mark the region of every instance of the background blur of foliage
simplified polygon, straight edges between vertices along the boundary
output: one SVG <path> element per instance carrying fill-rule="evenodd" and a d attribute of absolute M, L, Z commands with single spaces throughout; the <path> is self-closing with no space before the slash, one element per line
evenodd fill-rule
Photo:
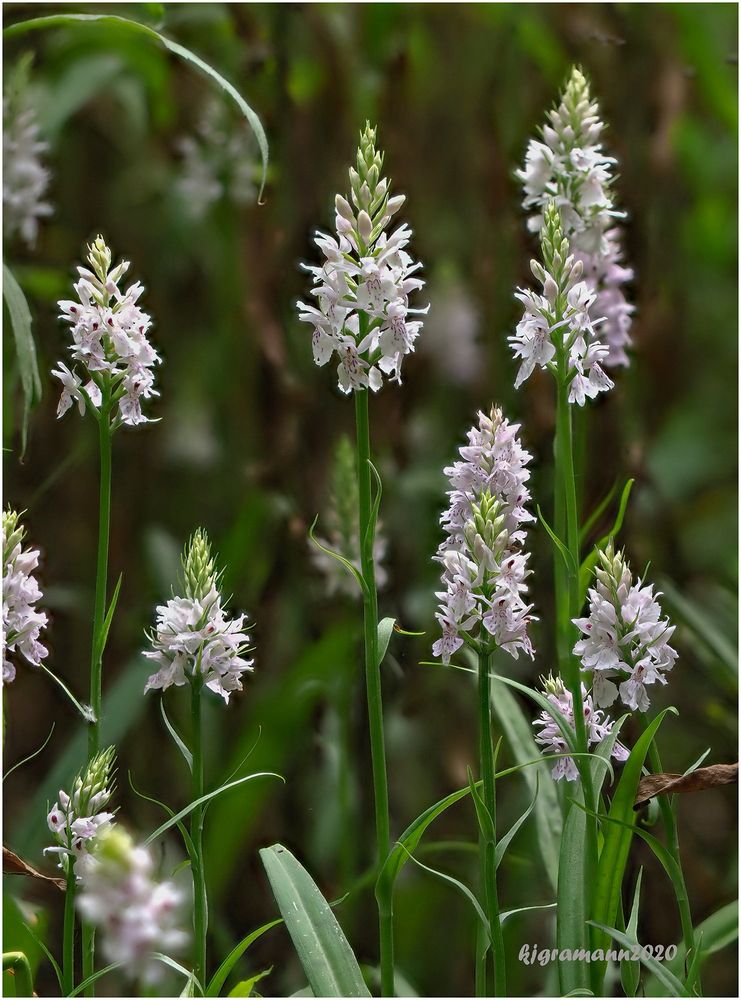
<path fill-rule="evenodd" d="M 18 462 L 20 400 L 11 341 L 5 349 L 5 500 L 26 511 L 30 538 L 43 549 L 41 580 L 51 618 L 49 664 L 85 696 L 98 509 L 95 427 L 72 411 L 58 423 L 50 367 L 65 354 L 67 337 L 54 315 L 86 242 L 100 230 L 148 288 L 143 305 L 156 319 L 152 341 L 164 357 L 151 412 L 162 422 L 116 435 L 111 570 L 124 580 L 105 665 L 109 736 L 122 741 L 118 781 L 121 817 L 133 830 L 151 830 L 161 814 L 131 793 L 128 781 L 178 807 L 187 801 L 186 771 L 165 734 L 154 696 L 140 696 L 148 667 L 137 655 L 156 603 L 170 594 L 180 547 L 196 524 L 207 527 L 226 567 L 225 586 L 255 620 L 258 670 L 228 711 L 211 705 L 208 745 L 214 784 L 228 774 L 262 733 L 249 767 L 279 770 L 288 781 L 229 794 L 209 812 L 207 844 L 214 934 L 222 952 L 276 910 L 256 850 L 281 839 L 306 863 L 330 899 L 342 894 L 370 860 L 372 836 L 357 605 L 352 598 L 327 597 L 306 541 L 308 524 L 327 502 L 332 452 L 342 432 L 352 433 L 353 407 L 336 392 L 334 373 L 313 365 L 307 328 L 298 324 L 294 304 L 308 284 L 297 262 L 313 258 L 312 230 L 331 226 L 333 193 L 344 189 L 358 129 L 368 117 L 377 124 L 389 174 L 403 193 L 432 309 L 401 389 L 388 387 L 371 403 L 374 444 L 385 485 L 382 516 L 389 547 L 381 610 L 411 629 L 432 631 L 443 473 L 478 409 L 498 400 L 519 421 L 536 460 L 532 492 L 548 512 L 553 409 L 551 380 L 535 377 L 517 394 L 506 337 L 519 317 L 513 286 L 527 282 L 534 245 L 525 228 L 513 171 L 574 60 L 588 71 L 609 126 L 608 146 L 620 159 L 619 200 L 628 211 L 626 259 L 637 269 L 634 364 L 589 413 L 582 501 L 589 511 L 618 476 L 637 478 L 622 538 L 637 573 L 647 564 L 677 624 L 678 666 L 653 705 L 677 704 L 681 714 L 662 728 L 663 766 L 681 772 L 709 745 L 713 761 L 736 759 L 736 346 L 736 5 L 289 5 L 213 4 L 106 4 L 106 10 L 146 21 L 193 49 L 234 83 L 262 118 L 270 141 L 271 165 L 264 206 L 221 198 L 195 220 L 178 194 L 182 136 L 193 134 L 215 94 L 211 84 L 143 38 L 109 27 L 62 29 L 21 38 L 6 47 L 6 72 L 25 52 L 35 52 L 31 75 L 53 175 L 49 196 L 55 207 L 32 253 L 14 244 L 6 253 L 32 307 L 45 395 L 32 416 L 27 456 Z M 461 785 L 475 754 L 474 694 L 465 676 L 417 666 L 430 655 L 427 638 L 393 637 L 385 678 L 393 830 L 398 833 L 428 804 Z M 56 719 L 52 743 L 5 788 L 6 842 L 42 867 L 46 804 L 83 756 L 63 752 L 81 726 L 42 677 L 25 668 L 6 693 L 6 766 L 38 747 Z M 473 915 L 451 890 L 408 866 L 397 893 L 398 963 L 421 995 L 471 993 Z M 735 789 L 721 788 L 679 802 L 682 850 L 696 922 L 735 897 L 737 881 Z M 668 944 L 680 937 L 669 882 L 647 848 L 635 844 L 630 870 L 646 865 L 641 941 Z M 506 906 L 550 901 L 532 826 L 521 832 L 502 870 Z M 533 531 L 535 602 L 541 616 L 537 662 L 511 665 L 529 683 L 552 668 L 549 620 L 551 553 L 543 532 Z M 305 984 L 286 933 L 276 929 L 252 949 L 243 971 L 275 966 L 263 992 L 289 993 Z M 376 951 L 370 892 L 336 911 L 362 962 Z M 553 928 L 541 915 L 515 919 L 505 929 L 513 957 L 525 941 L 549 945 Z M 735 956 L 727 948 L 705 969 L 706 994 L 735 995 Z M 459 805 L 433 831 L 438 839 L 475 838 L 473 812 Z M 553 970 L 527 969 L 512 959 L 512 992 L 552 990 Z M 501 824 L 507 828 L 528 800 L 521 777 L 500 784 Z M 25 897 L 57 931 L 61 901 L 24 886 Z M 441 866 L 473 879 L 470 855 L 438 856 Z M 5 22 L 45 13 L 43 4 L 10 4 Z M 6 906 L 8 947 L 27 944 Z M 229 130 L 247 131 L 235 112 L 225 107 Z"/>

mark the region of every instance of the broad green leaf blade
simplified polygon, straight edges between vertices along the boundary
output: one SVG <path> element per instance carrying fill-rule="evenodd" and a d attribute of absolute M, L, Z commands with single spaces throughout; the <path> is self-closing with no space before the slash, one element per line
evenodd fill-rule
<path fill-rule="evenodd" d="M 381 665 L 385 657 L 396 620 L 395 618 L 388 617 L 381 620 L 378 625 L 378 664 Z"/>
<path fill-rule="evenodd" d="M 370 997 L 356 959 L 329 905 L 307 872 L 289 851 L 280 844 L 260 850 L 260 855 L 277 902 L 314 995 L 321 997 Z"/>
<path fill-rule="evenodd" d="M 93 24 L 98 23 L 112 24 L 126 30 L 141 34 L 155 41 L 169 51 L 190 64 L 210 79 L 235 102 L 240 111 L 248 122 L 256 138 L 262 159 L 262 173 L 258 201 L 261 201 L 267 177 L 269 154 L 267 137 L 259 117 L 232 84 L 223 77 L 210 65 L 190 50 L 146 25 L 136 21 L 116 15 L 102 14 L 57 14 L 21 21 L 4 28 L 4 37 L 14 37 L 31 31 L 58 27 L 73 26 L 77 23 Z"/>
<path fill-rule="evenodd" d="M 237 997 L 242 998 L 252 996 L 255 984 L 272 973 L 272 967 L 271 967 L 251 977 L 236 984 L 234 988 L 229 992 L 228 997 Z"/>
<path fill-rule="evenodd" d="M 560 856 L 558 878 L 557 945 L 559 950 L 588 950 L 590 946 L 587 919 L 584 849 L 587 817 L 583 811 L 572 805 L 565 821 Z M 571 991 L 589 989 L 590 984 L 588 968 L 584 962 L 559 962 L 559 980 L 562 993 L 568 995 Z"/>
<path fill-rule="evenodd" d="M 636 817 L 633 806 L 640 776 L 651 741 L 668 712 L 676 713 L 676 709 L 671 708 L 663 711 L 650 723 L 638 739 L 625 764 L 612 801 L 608 817 L 618 822 L 608 824 L 604 829 L 604 840 L 599 860 L 593 903 L 595 922 L 613 927 L 616 917 L 624 872 L 627 861 Z M 602 940 L 596 939 L 595 948 L 605 947 L 607 942 L 603 935 Z M 600 963 L 600 971 L 604 975 L 604 963 Z"/>
<path fill-rule="evenodd" d="M 218 997 L 221 990 L 230 973 L 238 961 L 251 945 L 265 933 L 283 922 L 280 918 L 263 925 L 246 936 L 237 944 L 222 962 L 210 981 L 205 996 L 210 997 Z"/>
<path fill-rule="evenodd" d="M 538 843 L 543 864 L 553 891 L 557 888 L 558 861 L 562 827 L 561 812 L 556 793 L 555 785 L 550 775 L 545 776 L 543 781 L 539 783 L 537 772 L 528 768 L 523 768 L 523 776 L 535 800 L 535 818 Z M 541 756 L 540 748 L 534 739 L 531 725 L 513 694 L 503 685 L 497 685 L 492 693 L 492 706 L 517 762 L 522 764 Z"/>
<path fill-rule="evenodd" d="M 24 293 L 8 266 L 3 264 L 3 295 L 7 304 L 11 327 L 15 342 L 24 401 L 22 428 L 22 455 L 25 451 L 27 439 L 28 420 L 33 404 L 41 398 L 42 391 L 37 361 L 36 348 L 32 333 L 32 321 L 30 311 Z"/>

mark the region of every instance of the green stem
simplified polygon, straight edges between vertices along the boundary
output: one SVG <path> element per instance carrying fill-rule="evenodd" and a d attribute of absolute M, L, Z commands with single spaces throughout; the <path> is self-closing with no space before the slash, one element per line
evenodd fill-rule
<path fill-rule="evenodd" d="M 64 996 L 69 996 L 75 985 L 74 975 L 75 969 L 75 908 L 74 904 L 76 888 L 72 859 L 69 857 L 67 866 L 64 917 L 62 975 Z"/>
<path fill-rule="evenodd" d="M 208 917 L 203 851 L 202 829 L 203 825 L 203 805 L 198 805 L 191 813 L 190 833 L 194 850 L 194 857 L 192 861 L 192 871 L 194 891 L 194 920 L 193 971 L 204 993 L 206 980 L 206 941 Z M 191 719 L 192 723 L 192 800 L 196 800 L 204 796 L 204 778 L 202 732 L 202 684 L 195 678 L 192 683 Z"/>
<path fill-rule="evenodd" d="M 110 530 L 111 484 L 111 452 L 112 434 L 109 416 L 109 407 L 104 399 L 99 418 L 100 488 L 99 499 L 99 524 L 94 613 L 93 622 L 90 681 L 90 703 L 94 717 L 88 732 L 88 762 L 100 751 L 100 739 L 102 696 L 102 651 L 100 641 L 106 610 L 107 577 Z"/>
<path fill-rule="evenodd" d="M 478 658 L 479 730 L 479 752 L 484 804 L 492 821 L 487 830 L 482 829 L 483 848 L 482 871 L 487 917 L 489 921 L 493 953 L 494 985 L 493 996 L 506 996 L 506 959 L 499 910 L 496 864 L 496 794 L 494 752 L 492 736 L 490 661 L 491 655 L 488 651 L 481 651 Z"/>
<path fill-rule="evenodd" d="M 369 417 L 368 402 L 369 390 L 355 391 L 356 434 L 361 573 L 366 584 L 364 596 L 364 640 L 366 684 L 375 808 L 376 844 L 376 861 L 379 871 L 388 856 L 390 845 L 390 831 L 380 664 L 378 660 L 378 608 L 373 554 L 374 531 L 370 530 L 372 505 Z M 394 996 L 393 913 L 391 900 L 379 901 L 379 917 L 381 984 L 382 996 Z"/>
<path fill-rule="evenodd" d="M 3 971 L 11 973 L 14 977 L 15 997 L 33 997 L 33 984 L 30 966 L 27 956 L 21 951 L 3 953 L 2 959 L 3 963 Z"/>
<path fill-rule="evenodd" d="M 668 849 L 676 863 L 680 878 L 681 894 L 675 894 L 679 911 L 685 952 L 685 961 L 688 966 L 695 954 L 696 941 L 688 894 L 683 873 L 673 796 L 659 795 L 657 799 L 665 831 Z M 649 746 L 649 759 L 654 773 L 663 773 L 663 768 L 655 738 Z M 686 984 L 698 997 L 702 995 L 699 967 L 698 965 L 694 981 Z M 639 713 L 642 728 L 645 732 L 648 722 L 644 713 Z"/>
<path fill-rule="evenodd" d="M 562 511 L 562 537 L 570 554 L 572 566 L 556 575 L 557 632 L 559 667 L 561 675 L 572 696 L 575 735 L 577 751 L 581 754 L 587 754 L 588 743 L 581 686 L 581 677 L 578 662 L 573 655 L 574 631 L 572 620 L 580 612 L 579 569 L 581 563 L 579 519 L 574 470 L 574 449 L 571 405 L 568 400 L 569 387 L 566 376 L 568 362 L 565 354 L 560 360 L 557 387 L 555 466 L 556 509 Z M 595 815 L 587 815 L 584 854 L 586 876 L 584 880 L 585 912 L 591 915 L 591 894 L 598 857 L 597 822 Z M 590 759 L 584 756 L 577 759 L 585 805 L 593 814 L 597 813 Z M 570 801 L 566 809 L 573 807 Z"/>
<path fill-rule="evenodd" d="M 94 974 L 95 970 L 95 963 L 94 959 L 95 951 L 95 928 L 88 924 L 83 922 L 81 923 L 82 945 L 82 971 L 83 981 Z M 85 997 L 95 997 L 95 982 L 88 984 L 83 991 Z"/>

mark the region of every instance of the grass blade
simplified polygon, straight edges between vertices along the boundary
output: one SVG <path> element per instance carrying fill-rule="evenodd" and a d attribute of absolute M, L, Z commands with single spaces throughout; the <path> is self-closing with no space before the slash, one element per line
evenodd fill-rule
<path fill-rule="evenodd" d="M 3 295 L 7 304 L 11 327 L 15 341 L 24 403 L 21 440 L 22 438 L 21 456 L 25 453 L 27 438 L 28 420 L 32 406 L 41 396 L 42 392 L 37 360 L 35 344 L 32 333 L 32 319 L 26 298 L 20 286 L 9 268 L 3 264 Z"/>
<path fill-rule="evenodd" d="M 225 982 L 237 962 L 252 944 L 265 933 L 283 922 L 281 917 L 265 924 L 245 936 L 232 950 L 222 962 L 208 985 L 205 995 L 209 997 L 218 997 Z"/>

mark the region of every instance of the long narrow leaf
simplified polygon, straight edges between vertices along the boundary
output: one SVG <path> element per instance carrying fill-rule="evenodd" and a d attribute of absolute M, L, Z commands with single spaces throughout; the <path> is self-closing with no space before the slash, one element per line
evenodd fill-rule
<path fill-rule="evenodd" d="M 559 950 L 589 950 L 589 933 L 586 922 L 588 915 L 586 905 L 586 875 L 584 857 L 584 847 L 586 831 L 586 814 L 573 806 L 569 811 L 564 826 L 559 865 L 558 885 L 557 944 Z M 562 993 L 568 995 L 572 990 L 589 989 L 589 972 L 584 962 L 559 962 L 559 980 Z"/>
<path fill-rule="evenodd" d="M 162 717 L 167 729 L 171 736 L 173 741 L 179 750 L 185 761 L 192 774 L 193 765 L 193 759 L 190 751 L 168 718 L 164 705 L 164 699 L 160 699 L 160 710 Z"/>
<path fill-rule="evenodd" d="M 257 778 L 270 777 L 283 781 L 282 776 L 271 772 L 262 772 L 246 776 L 229 783 L 225 784 L 193 801 L 187 806 L 174 815 L 152 833 L 145 842 L 145 847 L 157 839 L 165 832 L 173 826 L 178 824 L 182 819 L 191 813 L 194 808 L 209 801 L 231 789 Z"/>
<path fill-rule="evenodd" d="M 593 903 L 595 922 L 613 926 L 616 918 L 622 882 L 636 820 L 633 804 L 641 773 L 650 744 L 667 713 L 676 713 L 676 709 L 670 708 L 660 713 L 648 726 L 638 739 L 625 764 L 612 801 L 608 817 L 618 822 L 608 824 L 604 834 L 604 841 L 599 860 Z M 598 975 L 604 975 L 604 962 L 596 968 L 594 984 Z M 602 943 L 596 942 L 594 947 L 604 947 L 605 941 L 603 937 Z"/>
<path fill-rule="evenodd" d="M 19 371 L 24 400 L 22 431 L 22 454 L 26 451 L 28 419 L 32 405 L 41 397 L 42 392 L 37 360 L 35 343 L 33 338 L 31 314 L 23 291 L 9 268 L 3 264 L 3 294 L 7 305 L 17 352 Z"/>
<path fill-rule="evenodd" d="M 637 996 L 640 980 L 640 970 L 636 961 L 625 960 L 621 962 L 621 980 L 626 996 L 633 997 Z M 625 934 L 631 938 L 637 940 L 641 885 L 643 869 L 640 868 L 636 882 L 630 914 Z"/>
<path fill-rule="evenodd" d="M 668 970 L 663 963 L 639 950 L 640 962 L 650 971 L 671 991 L 670 995 L 676 997 L 680 996 L 685 997 L 692 996 L 679 979 Z M 624 948 L 632 949 L 638 946 L 638 942 L 615 928 L 595 921 L 589 921 L 590 925 L 597 928 L 606 935 L 612 938 Z"/>
<path fill-rule="evenodd" d="M 216 83 L 235 103 L 249 124 L 256 137 L 262 160 L 262 174 L 258 200 L 261 200 L 266 181 L 269 155 L 267 138 L 259 117 L 232 84 L 223 77 L 210 65 L 190 50 L 142 23 L 116 15 L 102 14 L 70 14 L 50 15 L 21 21 L 4 28 L 4 37 L 14 37 L 31 31 L 61 27 L 66 27 L 81 23 L 115 25 L 122 29 L 143 35 L 154 41 L 193 66 Z"/>
<path fill-rule="evenodd" d="M 329 905 L 305 869 L 285 847 L 278 844 L 261 850 L 260 855 L 277 902 L 314 995 L 321 997 L 370 997 L 356 959 Z"/>
<path fill-rule="evenodd" d="M 283 923 L 282 917 L 265 924 L 245 936 L 232 950 L 222 962 L 210 981 L 205 996 L 210 997 L 218 997 L 221 989 L 236 963 L 254 942 L 271 929 Z"/>

